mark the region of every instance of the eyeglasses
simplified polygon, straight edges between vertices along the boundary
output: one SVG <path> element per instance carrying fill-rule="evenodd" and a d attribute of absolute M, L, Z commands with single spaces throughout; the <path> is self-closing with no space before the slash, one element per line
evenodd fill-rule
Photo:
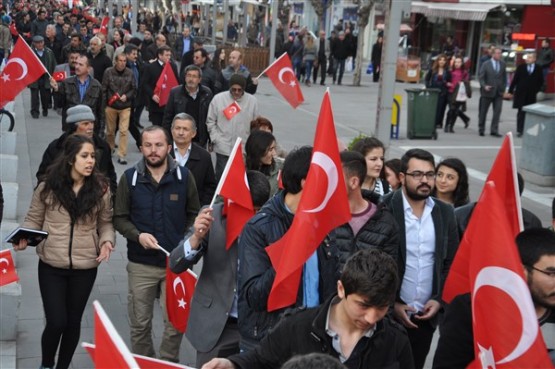
<path fill-rule="evenodd" d="M 231 91 L 234 92 L 241 92 L 244 90 L 241 88 L 231 88 Z"/>
<path fill-rule="evenodd" d="M 406 172 L 405 174 L 414 178 L 415 180 L 420 181 L 424 176 L 428 179 L 426 180 L 432 180 L 436 178 L 436 173 L 432 171 L 426 172 L 425 173 L 421 171 L 415 171 L 411 173 Z"/>
<path fill-rule="evenodd" d="M 555 278 L 555 271 L 551 270 L 544 270 L 536 268 L 532 266 L 528 267 L 543 274 L 549 276 L 547 277 Z"/>

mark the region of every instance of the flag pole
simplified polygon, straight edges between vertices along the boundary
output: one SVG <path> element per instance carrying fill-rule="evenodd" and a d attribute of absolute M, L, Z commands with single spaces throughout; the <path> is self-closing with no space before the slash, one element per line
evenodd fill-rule
<path fill-rule="evenodd" d="M 524 230 L 522 213 L 521 200 L 519 192 L 518 177 L 516 165 L 516 159 L 513 140 L 512 131 L 505 134 L 509 139 L 510 152 L 511 158 L 511 167 L 513 174 L 513 185 L 516 190 L 516 200 L 515 198 L 517 209 L 517 213 L 519 225 L 519 231 L 521 232 Z"/>
<path fill-rule="evenodd" d="M 256 77 L 258 79 L 269 69 L 283 57 L 286 53 L 285 51 L 283 54 L 267 67 Z"/>
<path fill-rule="evenodd" d="M 48 74 L 49 78 L 53 78 L 51 74 L 48 71 L 42 62 L 38 57 L 31 47 L 29 45 L 24 38 L 19 35 L 18 38 L 19 39 L 23 40 L 24 43 L 38 62 L 42 65 L 44 69 L 46 74 Z"/>
<path fill-rule="evenodd" d="M 225 167 L 217 187 L 212 200 L 208 207 L 208 208 L 212 208 L 216 199 L 220 192 L 222 188 L 235 156 L 237 151 L 237 148 L 241 142 L 241 138 L 239 137 L 238 137 L 234 145 L 232 150 L 231 155 L 228 159 Z"/>
<path fill-rule="evenodd" d="M 156 244 L 157 247 L 166 254 L 166 256 L 170 257 L 168 256 L 170 256 L 170 252 L 169 252 L 164 248 L 158 244 Z"/>

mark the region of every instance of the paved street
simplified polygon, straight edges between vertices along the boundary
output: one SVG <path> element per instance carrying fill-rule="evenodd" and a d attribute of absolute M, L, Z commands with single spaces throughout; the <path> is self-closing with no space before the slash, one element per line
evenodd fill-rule
<path fill-rule="evenodd" d="M 408 148 L 417 147 L 428 149 L 439 157 L 455 156 L 464 160 L 469 169 L 472 201 L 477 198 L 502 140 L 498 138 L 478 136 L 477 127 L 479 93 L 475 90 L 474 98 L 469 102 L 468 114 L 471 118 L 471 126 L 465 130 L 460 120 L 455 127 L 456 134 L 446 134 L 440 131 L 438 140 L 407 140 L 406 135 L 406 94 L 403 89 L 417 87 L 412 84 L 397 84 L 396 91 L 403 96 L 400 140 L 391 140 L 391 147 L 386 154 L 387 158 L 400 157 Z M 43 153 L 49 142 L 61 134 L 60 117 L 53 111 L 47 118 L 33 119 L 30 114 L 30 93 L 26 90 L 16 100 L 16 130 L 18 134 L 17 153 L 19 157 L 18 179 L 19 183 L 19 219 L 21 223 L 28 207 L 36 180 L 35 175 Z M 303 87 L 306 102 L 294 111 L 279 95 L 267 79 L 263 79 L 256 95 L 261 113 L 272 121 L 276 137 L 280 145 L 288 150 L 301 145 L 312 144 L 319 108 L 325 88 L 321 86 Z M 17 255 L 18 272 L 21 279 L 22 295 L 18 321 L 17 368 L 37 368 L 40 364 L 40 336 L 43 325 L 43 311 L 37 280 L 37 256 L 31 248 Z M 348 75 L 343 86 L 330 86 L 333 107 L 338 136 L 346 143 L 360 133 L 372 134 L 376 113 L 377 87 L 365 74 L 363 87 L 352 87 L 347 84 L 352 78 Z M 129 333 L 126 308 L 127 298 L 126 248 L 124 238 L 118 236 L 117 249 L 109 262 L 101 265 L 98 276 L 90 301 L 99 300 L 125 341 L 129 344 Z M 555 195 L 555 189 L 527 184 L 522 201 L 523 206 L 536 214 L 546 227 L 551 219 L 551 200 Z M 500 132 L 516 131 L 516 110 L 511 109 L 511 102 L 504 102 Z M 92 305 L 90 302 L 83 320 L 81 336 L 82 341 L 93 342 L 93 322 Z M 73 361 L 73 368 L 92 368 L 92 362 L 82 348 L 78 348 Z M 181 354 L 182 363 L 194 364 L 194 353 L 184 338 Z M 141 157 L 130 137 L 128 160 L 131 165 Z M 157 314 L 154 326 L 155 340 L 159 344 L 162 327 L 159 309 L 155 309 Z M 521 139 L 515 138 L 516 153 L 518 158 L 520 151 Z M 122 174 L 125 167 L 115 163 L 118 176 Z M 143 116 L 143 125 L 147 123 L 146 112 Z M 552 100 L 546 103 L 553 104 Z"/>

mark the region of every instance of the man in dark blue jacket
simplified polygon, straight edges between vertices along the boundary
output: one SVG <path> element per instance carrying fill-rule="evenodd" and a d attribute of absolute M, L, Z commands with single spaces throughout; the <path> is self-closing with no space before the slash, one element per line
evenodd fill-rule
<path fill-rule="evenodd" d="M 286 309 L 282 309 L 271 312 L 267 312 L 267 301 L 276 274 L 265 248 L 278 240 L 287 232 L 291 225 L 303 191 L 303 185 L 310 166 L 312 148 L 307 146 L 290 152 L 285 161 L 282 172 L 282 179 L 284 190 L 278 193 L 264 205 L 257 215 L 246 224 L 239 239 L 239 272 L 238 276 L 239 296 L 238 306 L 239 316 L 239 328 L 241 336 L 241 348 L 246 351 L 253 349 L 278 321 Z M 327 238 L 304 265 L 297 301 L 292 307 L 304 306 L 311 307 L 319 305 L 336 291 L 337 271 L 337 256 Z"/>
<path fill-rule="evenodd" d="M 170 251 L 177 246 L 186 231 L 192 224 L 199 209 L 199 200 L 194 178 L 186 167 L 180 167 L 169 155 L 171 148 L 169 133 L 159 126 L 149 126 L 143 131 L 141 137 L 143 158 L 133 167 L 126 170 L 120 179 L 114 209 L 114 228 L 127 239 L 129 262 L 127 266 L 129 290 L 128 299 L 128 312 L 131 334 L 131 349 L 133 353 L 151 357 L 156 357 L 151 334 L 154 302 L 158 295 L 163 309 L 165 327 L 160 348 L 159 356 L 164 360 L 179 362 L 179 350 L 183 334 L 176 330 L 168 320 L 165 304 L 166 256 L 160 248 Z"/>

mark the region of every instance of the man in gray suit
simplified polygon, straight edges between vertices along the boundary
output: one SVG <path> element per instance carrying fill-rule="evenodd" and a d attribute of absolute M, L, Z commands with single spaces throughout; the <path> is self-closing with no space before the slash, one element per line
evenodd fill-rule
<path fill-rule="evenodd" d="M 189 341 L 197 351 L 196 367 L 201 368 L 203 364 L 216 357 L 227 357 L 233 354 L 239 353 L 239 344 L 240 336 L 237 324 L 238 311 L 237 306 L 237 275 L 238 253 L 236 240 L 226 251 L 226 216 L 222 214 L 223 204 L 219 203 L 212 208 L 203 208 L 195 220 L 194 224 L 177 247 L 172 252 L 170 258 L 170 268 L 175 273 L 180 273 L 193 266 L 204 256 L 202 270 L 192 299 L 191 308 L 186 335 Z M 268 200 L 270 193 L 270 185 L 265 175 L 257 171 L 247 171 L 247 178 L 254 207 L 258 209 Z"/>
<path fill-rule="evenodd" d="M 493 116 L 490 131 L 490 135 L 496 137 L 503 137 L 499 133 L 498 129 L 500 116 L 503 102 L 503 93 L 505 92 L 507 79 L 506 72 L 506 65 L 501 59 L 501 49 L 497 46 L 493 52 L 491 59 L 483 63 L 480 69 L 479 76 L 481 97 L 479 107 L 479 135 L 484 136 L 486 118 L 490 105 L 493 104 Z"/>

